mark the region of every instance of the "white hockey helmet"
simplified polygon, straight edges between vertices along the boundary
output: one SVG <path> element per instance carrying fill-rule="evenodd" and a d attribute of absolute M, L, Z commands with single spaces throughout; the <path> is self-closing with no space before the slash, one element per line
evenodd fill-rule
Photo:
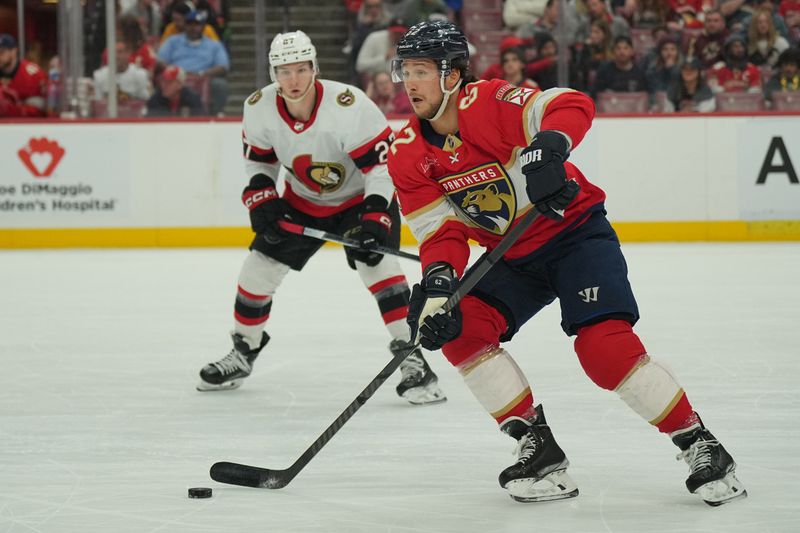
<path fill-rule="evenodd" d="M 314 73 L 318 73 L 318 67 L 316 55 L 316 50 L 309 37 L 302 31 L 297 31 L 277 34 L 271 43 L 269 52 L 270 74 L 272 82 L 277 82 L 276 67 L 278 66 L 306 61 L 311 61 L 313 66 Z"/>

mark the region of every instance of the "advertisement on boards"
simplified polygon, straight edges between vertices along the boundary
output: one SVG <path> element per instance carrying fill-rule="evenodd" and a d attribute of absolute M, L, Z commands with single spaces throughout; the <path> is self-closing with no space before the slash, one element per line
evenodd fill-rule
<path fill-rule="evenodd" d="M 800 117 L 788 116 L 781 119 L 758 117 L 751 118 L 741 131 L 739 157 L 739 209 L 742 220 L 800 220 L 800 123 Z"/>
<path fill-rule="evenodd" d="M 122 129 L 78 128 L 57 128 L 42 126 L 14 126 L 0 129 L 0 159 L 3 163 L 0 172 L 0 216 L 5 227 L 47 228 L 96 226 L 130 213 L 129 203 L 131 180 L 129 135 Z"/>

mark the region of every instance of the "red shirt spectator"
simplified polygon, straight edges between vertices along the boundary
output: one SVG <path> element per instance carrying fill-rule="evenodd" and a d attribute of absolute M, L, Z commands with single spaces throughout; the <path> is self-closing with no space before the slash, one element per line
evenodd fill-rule
<path fill-rule="evenodd" d="M 708 73 L 708 83 L 714 92 L 761 92 L 761 80 L 759 68 L 747 61 L 746 42 L 744 37 L 738 34 L 732 34 L 726 42 L 724 50 L 725 62 L 716 64 Z"/>
<path fill-rule="evenodd" d="M 0 34 L 0 117 L 42 117 L 46 115 L 46 76 L 39 66 L 26 60 L 19 60 L 16 40 L 8 34 Z"/>
<path fill-rule="evenodd" d="M 385 115 L 396 114 L 410 114 L 414 111 L 405 90 L 397 91 L 389 73 L 383 72 L 379 72 L 372 76 L 365 91 L 368 96 L 379 108 Z"/>
<path fill-rule="evenodd" d="M 701 16 L 704 11 L 713 7 L 705 0 L 669 0 L 670 11 L 667 18 L 672 22 L 678 22 L 678 27 L 674 29 L 686 28 L 699 29 L 704 29 L 704 24 Z"/>
<path fill-rule="evenodd" d="M 779 5 L 778 10 L 778 14 L 786 19 L 788 14 L 792 12 L 800 14 L 800 0 L 782 0 Z"/>
<path fill-rule="evenodd" d="M 508 50 L 514 48 L 521 48 L 531 42 L 515 36 L 508 36 L 501 41 L 500 46 L 500 57 Z M 492 64 L 486 68 L 480 76 L 480 79 L 488 80 L 493 79 L 504 79 L 503 65 L 500 62 Z"/>
<path fill-rule="evenodd" d="M 157 58 L 151 46 L 144 42 L 140 47 L 128 56 L 128 63 L 129 63 L 146 70 L 152 75 L 157 63 Z M 102 53 L 102 65 L 107 65 L 107 48 Z"/>

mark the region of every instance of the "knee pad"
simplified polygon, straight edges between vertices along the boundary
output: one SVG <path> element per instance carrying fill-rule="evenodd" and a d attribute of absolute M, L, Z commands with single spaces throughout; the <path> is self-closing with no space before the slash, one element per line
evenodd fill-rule
<path fill-rule="evenodd" d="M 654 360 L 648 355 L 629 323 L 618 320 L 610 320 L 580 329 L 574 346 L 584 369 L 589 377 L 602 388 L 615 391 L 630 408 L 651 424 L 658 426 L 660 430 L 665 431 L 691 414 L 691 407 L 682 388 L 666 366 Z"/>
<path fill-rule="evenodd" d="M 574 347 L 584 371 L 591 380 L 599 386 L 608 390 L 615 390 L 646 353 L 646 350 L 628 322 L 621 320 L 608 320 L 593 325 L 579 328 L 575 342 Z"/>
<path fill-rule="evenodd" d="M 272 296 L 275 292 L 290 269 L 290 267 L 257 251 L 253 250 L 248 256 L 245 261 L 240 272 L 238 283 L 240 287 L 250 294 L 260 296 Z"/>
<path fill-rule="evenodd" d="M 462 334 L 454 340 L 444 345 L 442 352 L 452 365 L 458 367 L 468 358 L 472 357 L 476 354 L 482 352 L 491 346 L 499 346 L 499 339 L 507 328 L 505 319 L 499 311 L 485 302 L 473 296 L 468 295 L 459 303 L 462 315 Z"/>

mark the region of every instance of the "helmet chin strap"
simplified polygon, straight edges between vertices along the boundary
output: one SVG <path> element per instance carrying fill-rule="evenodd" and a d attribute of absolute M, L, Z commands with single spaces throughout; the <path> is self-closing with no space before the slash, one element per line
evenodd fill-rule
<path fill-rule="evenodd" d="M 289 102 L 294 103 L 298 103 L 302 101 L 307 95 L 315 84 L 316 74 L 313 74 L 310 82 L 306 90 L 297 98 L 292 98 L 282 92 L 284 91 L 279 86 L 278 94 L 283 98 Z"/>
<path fill-rule="evenodd" d="M 444 81 L 446 76 L 442 75 L 440 78 L 440 88 L 443 93 L 443 98 L 441 103 L 437 111 L 434 116 L 427 120 L 431 121 L 435 121 L 439 119 L 444 112 L 448 102 L 450 96 L 456 92 L 457 92 L 461 85 L 462 81 L 461 78 L 452 89 L 448 91 L 445 87 Z"/>

